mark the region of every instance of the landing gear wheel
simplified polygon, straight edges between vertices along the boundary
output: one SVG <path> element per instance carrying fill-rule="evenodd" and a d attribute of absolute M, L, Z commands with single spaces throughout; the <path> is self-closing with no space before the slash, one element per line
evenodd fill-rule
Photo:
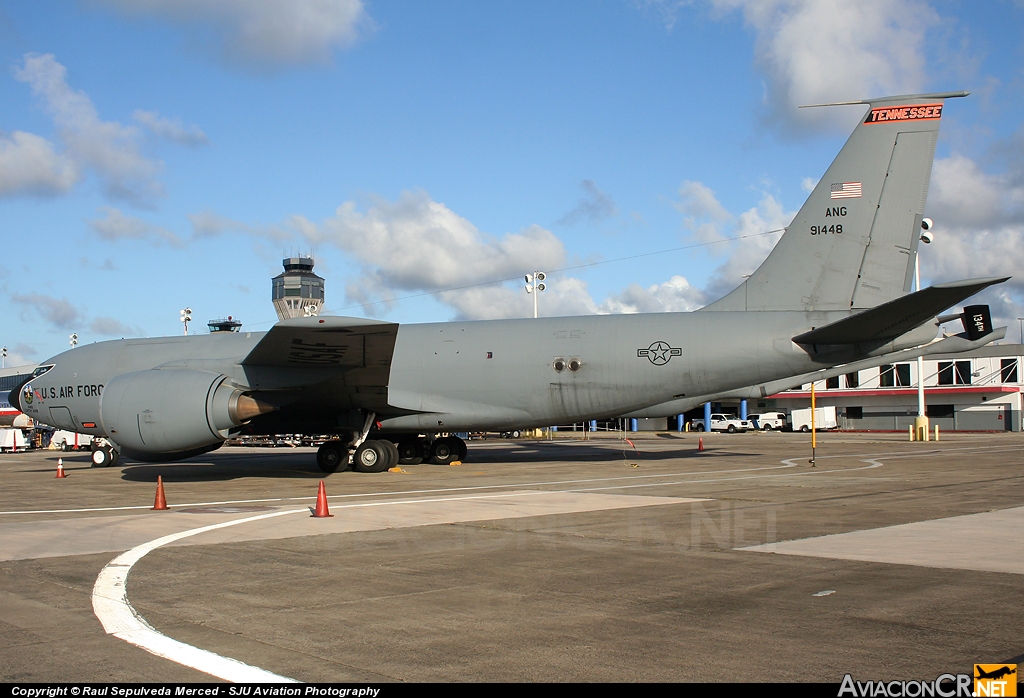
<path fill-rule="evenodd" d="M 459 437 L 449 437 L 455 444 L 457 448 L 457 460 L 461 461 L 465 461 L 468 453 L 468 447 L 464 440 Z"/>
<path fill-rule="evenodd" d="M 453 461 L 458 459 L 459 449 L 457 443 L 452 439 L 448 437 L 443 437 L 435 440 L 431 445 L 429 452 L 429 459 L 431 463 L 439 465 L 448 465 Z"/>
<path fill-rule="evenodd" d="M 356 470 L 365 473 L 375 473 L 382 472 L 388 468 L 389 454 L 384 445 L 378 441 L 372 440 L 366 440 L 362 445 L 357 448 L 353 457 L 353 462 Z"/>
<path fill-rule="evenodd" d="M 91 467 L 110 467 L 116 465 L 119 459 L 119 453 L 114 449 L 107 447 L 101 447 L 91 453 Z"/>
<path fill-rule="evenodd" d="M 385 439 L 378 442 L 384 446 L 387 456 L 387 462 L 385 470 L 389 470 L 398 465 L 400 455 L 397 447 L 394 442 Z"/>
<path fill-rule="evenodd" d="M 325 442 L 318 450 L 317 455 L 317 465 L 323 472 L 330 473 L 334 472 L 340 469 L 346 469 L 348 465 L 348 446 L 339 440 Z"/>
<path fill-rule="evenodd" d="M 413 465 L 421 463 L 424 459 L 426 449 L 424 444 L 420 438 L 413 439 L 405 439 L 397 445 L 399 456 L 398 463 L 404 465 Z"/>

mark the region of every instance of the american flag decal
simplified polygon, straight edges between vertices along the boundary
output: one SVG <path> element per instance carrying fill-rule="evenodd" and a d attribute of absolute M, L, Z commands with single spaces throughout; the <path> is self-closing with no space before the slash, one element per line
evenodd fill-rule
<path fill-rule="evenodd" d="M 860 198 L 862 195 L 862 182 L 845 182 L 843 183 L 835 183 L 831 184 L 830 199 Z"/>

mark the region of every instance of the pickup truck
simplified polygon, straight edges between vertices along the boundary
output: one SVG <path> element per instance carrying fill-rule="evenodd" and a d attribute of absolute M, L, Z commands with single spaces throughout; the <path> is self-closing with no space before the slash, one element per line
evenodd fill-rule
<path fill-rule="evenodd" d="M 691 421 L 691 429 L 698 432 L 709 431 L 723 431 L 731 433 L 735 433 L 739 431 L 744 431 L 755 428 L 749 420 L 740 420 L 733 415 L 719 414 L 711 414 L 710 429 L 705 428 L 704 419 L 695 419 Z"/>

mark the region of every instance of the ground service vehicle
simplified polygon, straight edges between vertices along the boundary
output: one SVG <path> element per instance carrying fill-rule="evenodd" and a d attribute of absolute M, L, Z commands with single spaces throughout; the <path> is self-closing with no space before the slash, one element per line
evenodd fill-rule
<path fill-rule="evenodd" d="M 817 430 L 829 430 L 838 428 L 837 414 L 835 406 L 826 406 L 824 407 L 816 407 L 814 411 L 814 428 Z M 811 408 L 793 410 L 791 414 L 792 431 L 798 431 L 807 432 L 811 430 Z"/>

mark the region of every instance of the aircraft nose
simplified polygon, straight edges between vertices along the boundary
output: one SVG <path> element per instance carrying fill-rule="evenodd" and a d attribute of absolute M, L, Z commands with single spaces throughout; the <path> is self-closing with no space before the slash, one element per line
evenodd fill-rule
<path fill-rule="evenodd" d="M 20 412 L 23 412 L 20 403 L 20 395 L 23 388 L 31 379 L 27 379 L 16 386 L 17 387 L 12 388 L 9 394 L 8 401 L 12 406 Z"/>

